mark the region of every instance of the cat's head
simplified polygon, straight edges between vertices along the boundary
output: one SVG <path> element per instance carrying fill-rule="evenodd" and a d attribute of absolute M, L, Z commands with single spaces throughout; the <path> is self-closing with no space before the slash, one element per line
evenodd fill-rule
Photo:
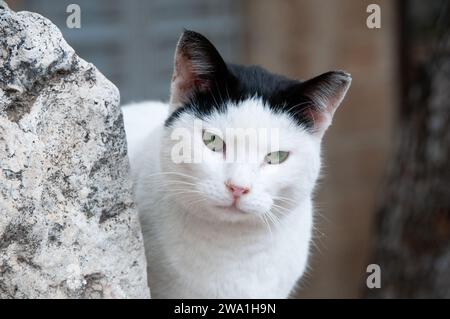
<path fill-rule="evenodd" d="M 330 124 L 335 111 L 343 99 L 351 83 L 350 75 L 341 71 L 329 72 L 303 82 L 273 74 L 259 67 L 249 67 L 226 64 L 216 49 L 203 35 L 185 30 L 180 39 L 176 50 L 171 88 L 170 114 L 165 124 L 165 132 L 162 143 L 162 169 L 169 176 L 166 180 L 169 192 L 193 214 L 210 219 L 236 221 L 260 218 L 271 214 L 279 217 L 285 214 L 300 201 L 311 196 L 320 168 L 320 144 L 324 133 Z"/>

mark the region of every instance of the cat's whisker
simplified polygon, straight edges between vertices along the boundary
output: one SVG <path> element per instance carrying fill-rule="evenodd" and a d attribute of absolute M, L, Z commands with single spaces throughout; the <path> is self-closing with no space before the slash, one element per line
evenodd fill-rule
<path fill-rule="evenodd" d="M 202 192 L 194 191 L 188 191 L 181 189 L 176 189 L 175 192 L 169 192 L 163 195 L 162 198 L 167 199 L 173 198 L 175 196 L 181 196 L 179 197 L 186 195 L 191 195 L 196 194 L 194 195 L 198 196 L 198 194 L 203 194 Z"/>
<path fill-rule="evenodd" d="M 270 209 L 266 214 L 267 218 L 271 221 L 273 225 L 277 227 L 279 224 L 279 223 L 276 217 L 272 212 Z"/>
<path fill-rule="evenodd" d="M 266 216 L 270 222 L 274 225 L 275 225 L 275 224 L 274 220 L 272 216 L 273 216 L 270 210 L 268 212 L 267 210 Z"/>
<path fill-rule="evenodd" d="M 167 181 L 162 181 L 166 184 L 172 185 L 175 184 L 181 184 L 185 185 L 196 186 L 197 184 L 184 181 L 180 180 L 169 180 Z"/>
<path fill-rule="evenodd" d="M 328 223 L 331 223 L 332 222 L 328 217 L 321 213 L 317 210 L 315 210 L 314 213 L 315 217 L 321 218 L 323 220 Z"/>
<path fill-rule="evenodd" d="M 203 192 L 197 190 L 193 190 L 182 188 L 170 188 L 169 191 L 164 194 L 161 198 L 166 199 L 172 199 L 175 197 L 183 197 L 183 205 L 188 205 L 193 202 L 197 201 L 204 201 L 208 199 L 209 198 L 205 197 Z M 188 201 L 186 201 L 186 197 L 193 196 L 191 195 L 195 195 L 195 196 L 194 200 Z M 184 185 L 179 185 L 182 186 Z"/>
<path fill-rule="evenodd" d="M 166 193 L 169 194 L 173 194 L 178 193 L 182 192 L 180 193 L 193 194 L 202 194 L 202 192 L 198 191 L 187 190 L 183 189 L 173 189 L 169 192 Z"/>
<path fill-rule="evenodd" d="M 279 227 L 281 224 L 281 220 L 279 216 L 275 214 L 273 213 L 275 212 L 271 212 L 271 213 L 277 224 Z M 278 209 L 278 213 L 283 216 L 286 215 L 285 213 L 281 213 Z"/>
<path fill-rule="evenodd" d="M 283 210 L 288 211 L 289 211 L 289 209 L 283 206 L 275 204 L 274 202 L 272 205 L 272 206 L 283 209 Z"/>
<path fill-rule="evenodd" d="M 192 176 L 188 174 L 181 173 L 179 172 L 168 171 L 166 172 L 161 172 L 147 175 L 146 177 L 161 177 L 161 178 L 165 175 L 169 175 L 171 174 L 186 177 L 191 178 L 197 180 L 199 180 L 199 178 L 194 176 Z"/>
<path fill-rule="evenodd" d="M 200 199 L 195 200 L 191 201 L 188 201 L 185 203 L 189 209 L 192 208 L 193 205 L 209 200 L 206 198 L 202 198 Z"/>
<path fill-rule="evenodd" d="M 282 207 L 280 208 L 284 210 L 282 211 L 290 212 L 295 205 L 293 204 L 295 203 L 284 201 L 280 201 L 278 202 L 281 204 L 279 205 L 278 205 L 274 203 L 272 206 L 278 207 Z M 288 206 L 287 207 L 281 206 L 280 205 L 284 205 Z"/>
<path fill-rule="evenodd" d="M 317 244 L 315 240 L 311 240 L 310 242 L 313 246 L 319 253 L 321 255 L 323 255 L 323 253 L 321 249 L 318 244 Z"/>
<path fill-rule="evenodd" d="M 172 189 L 171 191 L 166 193 L 166 195 L 173 195 L 190 194 L 203 194 L 202 192 L 198 191 L 189 190 L 181 189 Z"/>
<path fill-rule="evenodd" d="M 202 201 L 210 199 L 204 196 L 199 197 L 201 198 L 196 197 L 198 198 L 194 198 L 194 200 L 186 202 L 186 204 L 192 203 L 198 201 Z"/>
<path fill-rule="evenodd" d="M 274 204 L 272 204 L 272 207 L 277 209 L 277 213 L 278 213 L 283 216 L 287 215 L 290 211 L 288 208 Z"/>
<path fill-rule="evenodd" d="M 265 225 L 266 225 L 271 237 L 272 239 L 273 237 L 272 231 L 270 225 L 270 224 L 267 219 L 266 214 L 262 214 L 264 215 L 261 215 L 261 217 Z"/>
<path fill-rule="evenodd" d="M 298 204 L 298 201 L 292 199 L 287 197 L 279 196 L 273 196 L 273 199 L 277 200 L 281 200 L 293 203 L 294 204 Z"/>

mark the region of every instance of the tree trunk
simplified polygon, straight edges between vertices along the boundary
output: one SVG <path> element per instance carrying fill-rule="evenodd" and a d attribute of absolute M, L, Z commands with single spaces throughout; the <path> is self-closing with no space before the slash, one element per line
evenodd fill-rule
<path fill-rule="evenodd" d="M 450 90 L 449 1 L 426 1 L 414 0 L 401 2 L 401 46 L 402 102 L 398 114 L 395 141 L 395 153 L 378 203 L 375 253 L 370 262 L 381 266 L 381 289 L 366 289 L 366 296 L 373 298 L 450 298 Z"/>

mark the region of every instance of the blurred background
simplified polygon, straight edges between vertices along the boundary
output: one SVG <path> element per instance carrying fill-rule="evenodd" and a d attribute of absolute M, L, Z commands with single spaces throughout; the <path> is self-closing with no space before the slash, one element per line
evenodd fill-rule
<path fill-rule="evenodd" d="M 353 75 L 353 84 L 326 137 L 324 149 L 325 173 L 317 192 L 317 227 L 309 271 L 292 297 L 346 298 L 369 297 L 450 297 L 450 169 L 448 162 L 450 151 L 450 73 L 449 10 L 448 1 L 392 0 L 287 0 L 283 1 L 267 0 L 189 0 L 185 1 L 165 0 L 95 0 L 75 1 L 81 7 L 81 29 L 68 29 L 66 7 L 74 1 L 57 0 L 8 0 L 12 9 L 38 12 L 53 21 L 62 31 L 67 41 L 82 58 L 95 64 L 120 90 L 123 103 L 148 99 L 168 99 L 173 56 L 176 42 L 184 27 L 205 34 L 218 48 L 226 60 L 244 64 L 259 64 L 274 72 L 300 79 L 305 79 L 333 69 L 344 69 Z M 381 289 L 367 289 L 367 266 L 373 262 L 381 266 Z M 381 9 L 381 29 L 369 29 L 366 24 L 367 5 L 377 3 Z"/>

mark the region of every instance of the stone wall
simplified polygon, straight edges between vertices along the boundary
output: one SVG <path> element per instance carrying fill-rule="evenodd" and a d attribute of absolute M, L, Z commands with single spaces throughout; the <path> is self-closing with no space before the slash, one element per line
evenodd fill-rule
<path fill-rule="evenodd" d="M 132 198 L 125 136 L 119 102 L 119 91 L 94 66 L 79 58 L 62 37 L 61 33 L 50 21 L 35 13 L 10 11 L 0 0 L 0 298 L 149 298 L 143 243 L 136 209 Z"/>

